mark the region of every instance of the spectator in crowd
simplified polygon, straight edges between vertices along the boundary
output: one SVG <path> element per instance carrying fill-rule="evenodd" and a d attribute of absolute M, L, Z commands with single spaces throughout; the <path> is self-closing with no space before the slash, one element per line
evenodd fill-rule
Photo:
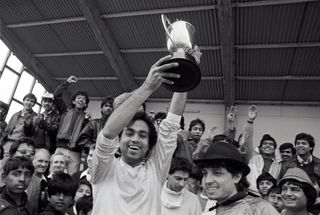
<path fill-rule="evenodd" d="M 175 82 L 165 78 L 179 78 L 179 75 L 165 72 L 168 69 L 176 67 L 177 63 L 162 64 L 172 56 L 166 56 L 158 61 L 152 66 L 146 79 L 142 85 L 136 90 L 121 104 L 116 108 L 109 118 L 105 126 L 97 139 L 97 143 L 92 162 L 92 179 L 94 199 L 92 214 L 98 215 L 109 214 L 119 214 L 117 215 L 129 214 L 133 215 L 147 214 L 160 215 L 161 206 L 160 195 L 161 189 L 167 177 L 173 153 L 176 146 L 176 140 L 181 116 L 184 110 L 187 93 L 174 93 L 171 102 L 167 118 L 161 123 L 158 135 L 150 118 L 143 112 L 137 112 L 142 103 L 154 92 L 159 88 L 162 83 L 172 84 Z M 122 155 L 120 159 L 116 159 L 114 155 L 120 146 Z M 113 204 L 105 204 L 111 202 Z"/>
<path fill-rule="evenodd" d="M 1 139 L 3 135 L 7 125 L 6 121 L 5 121 L 9 108 L 8 104 L 4 103 L 5 102 L 0 101 L 0 139 Z"/>
<path fill-rule="evenodd" d="M 43 148 L 36 150 L 33 160 L 33 164 L 35 168 L 35 174 L 38 178 L 46 180 L 46 178 L 45 174 L 47 171 L 49 166 L 50 160 L 50 154 L 48 150 L 44 148 Z"/>
<path fill-rule="evenodd" d="M 32 160 L 33 160 L 35 153 L 35 144 L 33 140 L 28 138 L 22 138 L 12 144 L 9 151 L 9 156 L 11 157 L 15 157 L 22 156 L 27 157 Z"/>
<path fill-rule="evenodd" d="M 85 112 L 89 102 L 88 94 L 84 91 L 78 91 L 74 93 L 71 99 L 70 109 L 66 112 L 62 114 L 57 136 L 57 147 L 55 152 L 61 152 L 65 154 L 65 155 L 69 157 L 69 163 L 67 167 L 67 172 L 71 175 L 79 170 L 81 158 L 81 149 L 76 143 L 79 137 L 81 131 L 85 126 L 88 122 L 91 116 Z M 76 77 L 70 76 L 67 81 L 61 84 L 68 86 L 72 83 L 76 82 Z"/>
<path fill-rule="evenodd" d="M 10 157 L 24 157 L 28 158 L 32 161 L 34 157 L 35 153 L 35 144 L 33 140 L 28 138 L 22 138 L 11 145 L 11 147 L 9 151 Z M 40 188 L 41 182 L 39 178 L 33 174 L 26 190 L 30 204 L 29 208 L 32 214 L 37 214 L 38 210 L 38 201 L 41 193 Z"/>
<path fill-rule="evenodd" d="M 268 172 L 264 172 L 257 178 L 256 183 L 258 190 L 260 194 L 263 199 L 267 199 L 268 197 L 269 190 L 277 185 L 276 179 L 271 176 Z"/>
<path fill-rule="evenodd" d="M 158 132 L 160 124 L 162 121 L 163 120 L 166 118 L 167 114 L 164 112 L 157 112 L 154 117 L 154 125 L 157 131 Z"/>
<path fill-rule="evenodd" d="M 293 159 L 296 154 L 296 150 L 293 144 L 291 143 L 284 143 L 280 145 L 279 149 L 282 161 L 283 162 L 288 161 L 292 159 Z"/>
<path fill-rule="evenodd" d="M 166 215 L 174 214 L 175 215 L 183 214 L 184 215 L 201 215 L 201 206 L 197 196 L 185 188 L 187 184 L 186 182 L 190 175 L 192 170 L 192 165 L 187 159 L 183 158 L 174 158 L 171 163 L 171 167 L 170 167 L 168 179 L 164 185 L 162 189 L 161 196 L 161 214 Z"/>
<path fill-rule="evenodd" d="M 25 132 L 25 131 L 24 127 L 29 125 L 31 124 L 33 119 L 37 114 L 32 109 L 36 103 L 37 99 L 35 95 L 31 93 L 28 94 L 23 97 L 23 110 L 19 111 L 14 114 L 13 115 L 9 121 L 4 133 L 3 132 L 1 143 L 3 147 L 4 151 L 4 158 L 3 163 L 9 156 L 9 150 L 12 144 L 18 140 L 25 137 L 26 136 L 30 136 L 29 132 Z"/>
<path fill-rule="evenodd" d="M 89 121 L 89 123 L 85 126 L 81 132 L 78 140 L 77 141 L 77 145 L 81 146 L 82 147 L 88 151 L 89 147 L 97 142 L 96 141 L 96 140 L 99 133 L 103 128 L 106 122 L 113 111 L 113 105 L 114 99 L 111 97 L 106 97 L 102 100 L 101 105 L 101 113 L 102 117 L 98 119 L 94 119 Z"/>
<path fill-rule="evenodd" d="M 58 172 L 64 172 L 67 168 L 69 162 L 68 158 L 64 153 L 60 152 L 56 152 L 55 154 L 51 155 L 50 162 L 50 175 L 49 173 L 48 178 L 51 179 L 55 173 L 56 174 Z"/>
<path fill-rule="evenodd" d="M 37 149 L 33 159 L 33 165 L 35 169 L 34 174 L 34 175 L 40 179 L 40 197 L 38 203 L 38 213 L 42 212 L 45 208 L 47 203 L 47 195 L 46 191 L 48 183 L 48 178 L 46 177 L 46 173 L 48 170 L 49 165 L 50 161 L 50 154 L 48 150 L 44 148 L 40 148 L 42 149 Z"/>
<path fill-rule="evenodd" d="M 306 172 L 299 168 L 289 168 L 283 178 L 279 180 L 279 185 L 281 189 L 281 193 L 285 208 L 281 214 L 286 215 L 292 215 L 290 214 L 299 215 L 309 215 L 312 210 L 317 196 L 316 191 L 309 177 Z"/>
<path fill-rule="evenodd" d="M 290 168 L 298 167 L 302 169 L 308 174 L 316 173 L 316 174 L 320 175 L 320 159 L 314 156 L 313 152 L 315 145 L 314 139 L 312 135 L 305 133 L 300 133 L 296 135 L 295 140 L 295 146 L 297 153 L 295 157 L 289 161 L 282 163 L 280 177 Z"/>
<path fill-rule="evenodd" d="M 73 174 L 72 176 L 75 182 L 78 183 L 80 179 L 85 179 L 90 182 L 91 180 L 92 163 L 92 158 L 95 148 L 95 144 L 91 145 L 90 144 L 89 152 L 86 160 L 87 162 L 87 169 L 83 171 L 79 171 Z"/>
<path fill-rule="evenodd" d="M 69 207 L 73 205 L 75 195 L 77 187 L 72 178 L 69 174 L 61 172 L 57 172 L 52 178 L 48 185 L 48 200 L 49 202 L 47 207 L 46 208 L 40 215 L 60 215 L 66 214 L 67 211 Z"/>
<path fill-rule="evenodd" d="M 320 214 L 320 186 L 319 188 L 320 182 L 320 176 L 314 173 L 312 174 L 309 175 L 309 176 L 312 182 L 314 187 L 316 190 L 317 196 L 312 212 L 312 214 L 318 214 L 316 215 Z"/>
<path fill-rule="evenodd" d="M 277 145 L 275 139 L 268 134 L 264 134 L 260 142 L 259 149 L 259 153 L 254 154 L 250 160 L 249 161 L 249 166 L 251 170 L 250 174 L 248 176 L 248 180 L 250 184 L 250 188 L 249 188 L 251 192 L 258 194 L 258 191 L 255 183 L 258 176 L 265 172 L 267 172 L 275 178 L 277 179 L 280 173 L 281 166 L 277 160 L 276 162 L 275 156 L 275 152 Z"/>
<path fill-rule="evenodd" d="M 198 143 L 199 143 L 202 135 L 203 135 L 205 128 L 205 123 L 200 119 L 195 119 L 190 122 L 189 129 L 189 131 L 187 131 L 181 130 L 178 134 L 177 143 L 177 147 L 174 154 L 174 157 L 178 157 L 185 158 L 189 160 L 189 162 L 193 163 L 193 153 L 196 151 Z"/>
<path fill-rule="evenodd" d="M 200 153 L 195 159 L 195 163 L 202 169 L 203 175 L 203 186 L 209 199 L 217 200 L 217 204 L 209 210 L 211 211 L 215 210 L 217 215 L 226 214 L 230 215 L 243 214 L 249 214 L 247 213 L 258 215 L 273 215 L 280 214 L 270 204 L 258 197 L 254 197 L 248 194 L 248 187 L 249 185 L 246 179 L 246 175 L 250 172 L 250 168 L 244 161 L 241 154 L 236 147 L 231 144 L 227 144 L 223 142 L 215 142 L 210 145 L 205 153 Z"/>
<path fill-rule="evenodd" d="M 33 215 L 29 209 L 27 193 L 26 195 L 25 190 L 28 186 L 34 171 L 34 168 L 30 159 L 25 157 L 13 157 L 8 159 L 4 166 L 2 174 L 1 173 L 1 178 L 5 185 L 0 188 L 0 215 L 14 215 L 18 214 L 25 215 Z"/>
<path fill-rule="evenodd" d="M 92 210 L 93 206 L 93 200 L 92 196 L 84 196 L 80 198 L 79 198 L 76 203 L 76 210 L 78 215 L 91 215 Z"/>
<path fill-rule="evenodd" d="M 79 213 L 77 211 L 77 203 L 79 200 L 81 198 L 85 196 L 92 197 L 92 189 L 91 184 L 85 179 L 83 179 L 79 181 L 77 190 L 75 195 L 74 202 L 73 206 L 68 209 L 68 215 L 78 215 Z M 91 207 L 92 209 L 92 206 Z"/>
<path fill-rule="evenodd" d="M 273 205 L 278 212 L 281 213 L 281 212 L 284 208 L 284 204 L 283 200 L 281 196 L 281 190 L 278 186 L 274 186 L 276 187 L 273 187 L 269 190 L 268 197 L 267 199 L 269 203 Z"/>
<path fill-rule="evenodd" d="M 197 194 L 201 193 L 201 173 L 200 169 L 199 169 L 195 166 L 194 165 L 188 179 L 187 180 L 187 184 L 186 188 L 191 192 L 195 194 Z"/>
<path fill-rule="evenodd" d="M 59 111 L 55 108 L 54 101 L 54 95 L 49 93 L 45 93 L 42 97 L 41 105 L 44 110 L 44 112 L 34 117 L 33 122 L 29 125 L 30 127 L 26 129 L 31 130 L 32 134 L 32 135 L 35 140 L 35 144 L 36 148 L 46 148 L 50 153 L 54 153 L 56 146 L 56 139 L 59 126 L 61 117 Z"/>

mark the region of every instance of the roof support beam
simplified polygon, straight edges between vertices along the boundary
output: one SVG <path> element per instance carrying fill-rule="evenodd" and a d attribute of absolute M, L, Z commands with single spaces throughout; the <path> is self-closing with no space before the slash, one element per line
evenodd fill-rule
<path fill-rule="evenodd" d="M 238 80 L 250 80 L 257 81 L 261 80 L 262 81 L 269 81 L 267 80 L 274 81 L 318 81 L 320 80 L 320 76 L 236 76 L 235 78 Z"/>
<path fill-rule="evenodd" d="M 234 48 L 239 49 L 268 49 L 285 48 L 305 48 L 320 47 L 320 43 L 318 42 L 312 42 L 308 43 L 288 43 L 270 44 L 256 44 L 238 45 L 234 45 Z"/>
<path fill-rule="evenodd" d="M 50 73 L 47 68 L 42 65 L 33 55 L 28 49 L 22 41 L 18 38 L 16 34 L 6 27 L 2 20 L 0 18 L 0 37 L 4 42 L 10 49 L 19 59 L 23 64 L 25 66 L 27 71 L 31 74 L 35 76 L 35 77 L 47 90 L 52 92 L 56 87 L 58 83 L 50 74 Z"/>
<path fill-rule="evenodd" d="M 198 11 L 202 11 L 213 10 L 217 8 L 217 6 L 215 5 L 203 5 L 201 6 L 185 7 L 171 8 L 157 9 L 151 10 L 133 11 L 120 13 L 108 14 L 103 14 L 102 17 L 107 19 L 110 18 L 115 18 L 130 17 L 134 16 L 153 15 L 161 14 L 166 13 L 164 14 L 172 13 L 187 12 Z"/>
<path fill-rule="evenodd" d="M 219 27 L 219 32 L 221 43 L 221 60 L 222 70 L 224 78 L 224 96 L 225 106 L 228 107 L 234 104 L 235 96 L 235 83 L 234 76 L 233 53 L 233 38 L 232 13 L 231 0 L 218 0 L 218 17 L 219 23 L 220 29 Z"/>
<path fill-rule="evenodd" d="M 288 4 L 295 4 L 299 3 L 314 2 L 319 1 L 317 0 L 265 0 L 263 1 L 254 1 L 246 2 L 236 3 L 232 3 L 232 7 L 250 7 L 267 6 L 275 5 Z"/>
<path fill-rule="evenodd" d="M 98 7 L 95 0 L 80 0 L 79 3 L 82 12 L 95 36 L 97 41 L 101 48 L 105 56 L 113 69 L 115 75 L 119 80 L 124 91 L 130 91 L 136 89 L 138 86 L 134 80 L 129 68 L 127 64 L 120 54 L 119 55 L 119 50 L 112 35 L 112 34 L 103 21 L 100 16 L 100 12 L 98 11 Z"/>

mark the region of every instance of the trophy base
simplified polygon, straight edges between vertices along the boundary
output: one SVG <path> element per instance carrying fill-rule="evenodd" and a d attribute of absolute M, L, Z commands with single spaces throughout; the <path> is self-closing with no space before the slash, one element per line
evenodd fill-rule
<path fill-rule="evenodd" d="M 190 91 L 196 87 L 199 83 L 201 79 L 201 74 L 200 69 L 192 55 L 189 54 L 185 52 L 175 52 L 174 54 L 173 52 L 173 57 L 165 62 L 164 64 L 172 63 L 174 62 L 179 63 L 179 66 L 171 69 L 166 70 L 165 72 L 179 74 L 181 78 L 166 78 L 169 80 L 173 81 L 174 83 L 175 84 L 171 85 L 164 83 L 163 86 L 167 89 L 174 92 L 185 92 Z"/>

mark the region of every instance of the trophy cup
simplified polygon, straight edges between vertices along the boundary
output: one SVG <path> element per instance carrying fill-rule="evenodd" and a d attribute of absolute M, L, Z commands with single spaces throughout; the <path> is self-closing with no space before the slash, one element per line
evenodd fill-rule
<path fill-rule="evenodd" d="M 166 72 L 179 74 L 181 78 L 167 78 L 175 83 L 171 85 L 164 83 L 164 87 L 174 92 L 185 92 L 189 91 L 193 89 L 200 83 L 201 77 L 200 69 L 194 57 L 188 51 L 193 50 L 194 42 L 195 29 L 193 25 L 185 21 L 179 20 L 175 21 L 174 23 L 170 23 L 170 21 L 163 13 L 161 16 L 163 26 L 165 30 L 167 38 L 167 47 L 168 51 L 172 54 L 172 57 L 163 64 L 177 62 L 180 66 L 170 69 L 166 70 Z"/>

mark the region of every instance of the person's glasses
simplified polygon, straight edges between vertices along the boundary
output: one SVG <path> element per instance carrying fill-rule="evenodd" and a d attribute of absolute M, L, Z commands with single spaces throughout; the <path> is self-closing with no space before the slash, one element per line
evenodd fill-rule
<path fill-rule="evenodd" d="M 35 151 L 33 150 L 18 150 L 16 151 L 23 155 L 29 155 L 34 156 L 35 155 Z"/>

